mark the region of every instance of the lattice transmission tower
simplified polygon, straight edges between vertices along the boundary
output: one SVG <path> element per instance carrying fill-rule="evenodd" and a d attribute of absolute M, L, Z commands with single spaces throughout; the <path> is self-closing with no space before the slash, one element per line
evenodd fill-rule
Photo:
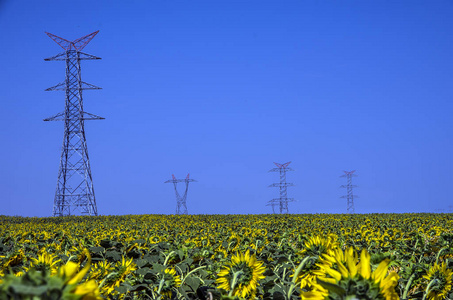
<path fill-rule="evenodd" d="M 355 170 L 351 171 L 344 171 L 345 174 L 340 176 L 341 177 L 346 177 L 347 179 L 347 183 L 348 184 L 339 186 L 342 188 L 346 188 L 347 190 L 347 195 L 341 196 L 341 198 L 346 198 L 347 200 L 347 213 L 349 213 L 353 214 L 354 212 L 354 198 L 358 198 L 358 196 L 353 194 L 353 188 L 358 186 L 352 184 L 352 177 L 356 177 L 358 176 L 354 174 Z"/>
<path fill-rule="evenodd" d="M 280 192 L 280 198 L 275 198 L 269 201 L 268 202 L 267 206 L 272 206 L 273 213 L 275 213 L 275 207 L 278 206 L 280 213 L 288 213 L 288 202 L 292 202 L 295 200 L 292 198 L 287 198 L 287 187 L 294 186 L 294 183 L 286 183 L 286 171 L 295 171 L 287 166 L 291 163 L 291 161 L 284 164 L 274 163 L 277 167 L 270 170 L 267 172 L 279 172 L 280 176 L 280 182 L 269 185 L 269 187 L 278 187 Z"/>
<path fill-rule="evenodd" d="M 188 214 L 188 212 L 186 202 L 189 184 L 191 182 L 196 182 L 196 180 L 192 179 L 189 178 L 189 174 L 187 175 L 185 179 L 176 179 L 176 178 L 172 173 L 172 179 L 166 181 L 163 183 L 173 183 L 175 191 L 177 204 L 176 209 L 176 214 Z M 181 196 L 177 190 L 177 183 L 180 182 L 185 182 L 185 191 L 183 195 Z"/>
<path fill-rule="evenodd" d="M 64 61 L 66 66 L 65 80 L 53 87 L 46 89 L 46 91 L 55 91 L 60 90 L 65 92 L 65 110 L 43 121 L 64 121 L 64 134 L 62 150 L 53 210 L 53 216 L 64 216 L 71 215 L 77 212 L 83 215 L 97 215 L 97 208 L 89 159 L 85 134 L 84 125 L 84 120 L 100 120 L 104 118 L 88 113 L 83 110 L 82 90 L 87 90 L 100 89 L 100 88 L 82 81 L 81 76 L 81 60 L 96 60 L 101 58 L 81 52 L 81 51 L 94 37 L 99 32 L 97 31 L 73 41 L 69 41 L 55 35 L 45 32 L 48 36 L 64 49 L 64 52 L 58 54 L 52 57 L 44 59 L 47 61 Z"/>

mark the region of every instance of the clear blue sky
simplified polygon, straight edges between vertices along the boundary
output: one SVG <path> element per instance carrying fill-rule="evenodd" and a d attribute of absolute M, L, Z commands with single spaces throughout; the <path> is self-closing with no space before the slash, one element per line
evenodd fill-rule
<path fill-rule="evenodd" d="M 338 187 L 346 181 L 339 177 L 346 170 L 357 170 L 355 211 L 359 213 L 449 211 L 452 205 L 453 161 L 453 1 L 254 1 L 197 1 L 0 1 L 0 161 L 1 215 L 49 216 L 52 212 L 63 134 L 63 122 L 42 122 L 64 108 L 64 92 L 44 92 L 64 79 L 64 63 L 43 61 L 63 50 L 44 33 L 49 32 L 70 40 L 101 30 L 83 51 L 103 58 L 99 61 L 82 61 L 82 80 L 104 88 L 99 91 L 85 91 L 84 96 L 85 111 L 107 118 L 102 121 L 87 121 L 85 126 L 99 214 L 170 214 L 175 212 L 175 198 L 172 185 L 162 183 L 172 177 L 184 178 L 188 172 L 198 181 L 190 185 L 187 201 L 189 214 L 251 214 L 272 212 L 265 202 L 278 196 L 278 189 L 266 187 L 279 180 L 277 173 L 267 173 L 274 163 L 292 161 L 288 180 L 297 186 L 288 189 L 288 196 L 297 199 L 288 207 L 291 213 L 346 213 L 346 200 L 338 198 L 346 192 Z"/>

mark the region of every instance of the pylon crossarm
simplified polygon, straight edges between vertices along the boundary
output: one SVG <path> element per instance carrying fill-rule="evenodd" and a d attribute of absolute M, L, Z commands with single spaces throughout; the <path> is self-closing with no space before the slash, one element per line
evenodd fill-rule
<path fill-rule="evenodd" d="M 81 60 L 100 60 L 101 58 L 90 54 L 82 53 L 84 52 L 79 52 L 79 57 L 77 57 Z"/>
<path fill-rule="evenodd" d="M 294 169 L 290 168 L 280 169 L 282 168 L 274 168 L 268 171 L 269 172 L 279 172 L 283 170 L 286 171 L 294 171 Z"/>
<path fill-rule="evenodd" d="M 85 120 L 104 120 L 105 118 L 89 113 L 85 112 L 82 113 L 83 115 L 82 119 Z"/>
<path fill-rule="evenodd" d="M 269 203 L 272 202 L 278 202 L 282 200 L 289 201 L 295 201 L 294 198 L 289 198 L 285 197 L 283 198 L 275 198 L 268 201 Z"/>
<path fill-rule="evenodd" d="M 45 91 L 50 91 L 61 90 L 65 90 L 66 88 L 66 83 L 64 82 L 62 82 L 52 87 L 45 89 Z"/>
<path fill-rule="evenodd" d="M 101 88 L 96 86 L 92 84 L 91 84 L 81 81 L 81 89 L 86 90 L 92 90 L 103 89 Z"/>
<path fill-rule="evenodd" d="M 65 61 L 68 59 L 67 52 L 63 52 L 61 53 L 51 57 L 43 59 L 46 61 Z M 93 55 L 81 52 L 78 52 L 78 56 L 77 59 L 80 60 L 99 60 L 102 58 Z"/>
<path fill-rule="evenodd" d="M 82 112 L 82 118 L 79 117 L 75 118 L 68 118 L 68 120 L 104 120 L 105 118 L 89 113 L 85 112 Z M 65 120 L 65 112 L 61 112 L 51 117 L 42 120 L 45 121 L 61 121 Z"/>
<path fill-rule="evenodd" d="M 46 32 L 45 32 L 48 36 L 64 49 L 65 51 L 70 50 L 71 46 L 72 46 L 72 42 L 69 41 L 65 39 L 50 33 Z"/>
<path fill-rule="evenodd" d="M 275 183 L 268 186 L 269 187 L 285 187 L 296 186 L 292 183 Z"/>
<path fill-rule="evenodd" d="M 42 120 L 45 121 L 60 121 L 64 120 L 64 118 L 65 112 L 61 112 L 51 117 L 44 119 Z"/>
<path fill-rule="evenodd" d="M 283 169 L 287 168 L 287 167 L 291 162 L 291 161 L 283 164 L 281 164 L 274 162 L 274 164 L 280 169 L 284 168 Z"/>
<path fill-rule="evenodd" d="M 94 37 L 99 31 L 99 30 L 85 36 L 75 40 L 72 43 L 78 51 L 81 51 Z"/>
<path fill-rule="evenodd" d="M 63 53 L 60 53 L 54 56 L 47 58 L 43 59 L 46 61 L 59 61 L 66 60 L 67 58 L 66 52 L 61 52 Z"/>
<path fill-rule="evenodd" d="M 168 180 L 163 183 L 173 183 L 184 182 L 187 180 L 183 179 L 170 179 L 172 180 Z"/>
<path fill-rule="evenodd" d="M 75 40 L 72 42 L 60 37 L 50 33 L 46 32 L 47 35 L 59 45 L 66 51 L 70 50 L 74 50 L 81 51 L 94 37 L 99 31 L 96 31 L 92 33 L 80 38 Z"/>

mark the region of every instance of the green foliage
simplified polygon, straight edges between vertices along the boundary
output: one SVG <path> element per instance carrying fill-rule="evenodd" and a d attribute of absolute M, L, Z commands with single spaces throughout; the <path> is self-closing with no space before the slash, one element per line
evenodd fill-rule
<path fill-rule="evenodd" d="M 83 295 L 79 295 L 72 293 L 76 287 L 76 284 L 70 285 L 66 284 L 63 278 L 56 276 L 52 276 L 48 273 L 35 271 L 36 270 L 32 269 L 19 278 L 13 274 L 8 274 L 3 278 L 3 282 L 0 286 L 0 299 L 29 299 L 38 300 L 36 299 L 53 300 L 61 299 L 68 300 L 73 300 L 82 299 Z"/>

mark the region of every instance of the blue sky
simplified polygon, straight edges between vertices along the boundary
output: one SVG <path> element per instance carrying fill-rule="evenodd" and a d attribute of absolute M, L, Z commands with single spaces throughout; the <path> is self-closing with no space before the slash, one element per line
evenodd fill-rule
<path fill-rule="evenodd" d="M 453 1 L 197 1 L 0 1 L 0 142 L 2 203 L 0 215 L 49 216 L 52 212 L 63 133 L 63 122 L 42 122 L 64 108 L 64 93 L 43 91 L 64 79 L 64 63 L 43 61 L 63 50 L 46 35 L 46 31 L 70 40 L 101 30 L 83 51 L 103 58 L 99 61 L 82 61 L 82 79 L 104 89 L 84 92 L 85 111 L 107 118 L 102 121 L 86 121 L 85 126 L 99 214 L 105 215 L 122 214 L 174 214 L 176 204 L 172 185 L 162 183 L 172 177 L 183 178 L 189 173 L 198 181 L 190 185 L 187 201 L 189 214 L 254 214 L 272 212 L 265 202 L 278 196 L 278 189 L 266 187 L 278 180 L 278 174 L 266 172 L 274 167 L 273 162 L 292 162 L 286 179 L 296 185 L 288 189 L 288 195 L 298 200 L 288 206 L 291 213 L 346 213 L 345 190 L 338 187 L 344 183 L 343 170 L 357 170 L 355 212 L 360 213 L 411 212 L 435 212 L 452 210 L 453 90 Z"/>

